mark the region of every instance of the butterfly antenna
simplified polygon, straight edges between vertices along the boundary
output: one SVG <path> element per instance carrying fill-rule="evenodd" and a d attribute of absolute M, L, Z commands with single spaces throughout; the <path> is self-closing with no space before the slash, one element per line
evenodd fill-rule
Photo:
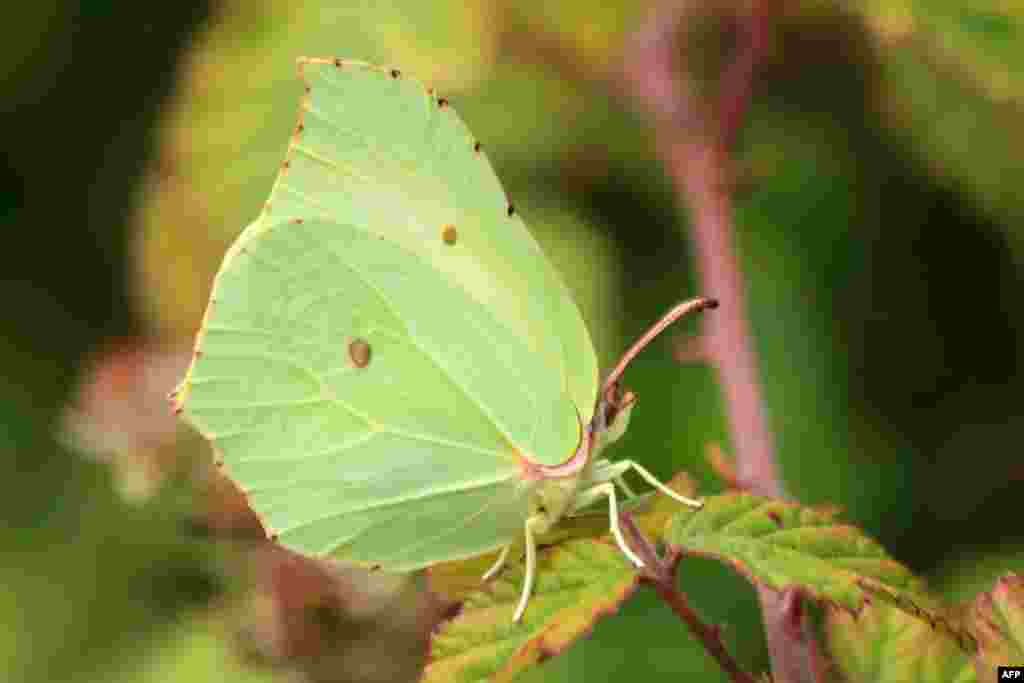
<path fill-rule="evenodd" d="M 665 314 L 629 347 L 609 374 L 602 387 L 601 396 L 607 398 L 608 392 L 613 389 L 628 365 L 652 340 L 674 322 L 688 314 L 718 307 L 718 300 L 702 296 L 679 303 Z"/>

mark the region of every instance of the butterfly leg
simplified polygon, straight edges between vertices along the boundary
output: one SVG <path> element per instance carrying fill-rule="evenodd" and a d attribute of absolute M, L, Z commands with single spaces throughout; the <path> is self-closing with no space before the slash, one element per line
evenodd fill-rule
<path fill-rule="evenodd" d="M 583 490 L 590 487 L 590 486 L 608 481 L 613 481 L 630 498 L 634 498 L 638 496 L 626 482 L 623 475 L 630 467 L 630 463 L 612 463 L 604 459 L 600 459 L 594 463 L 589 473 L 589 477 L 586 483 L 582 485 Z"/>
<path fill-rule="evenodd" d="M 510 551 L 511 546 L 510 545 L 503 548 L 496 561 L 483 575 L 481 580 L 485 583 L 495 577 L 505 565 L 507 557 Z"/>
<path fill-rule="evenodd" d="M 628 498 L 636 498 L 637 495 L 626 482 L 622 475 L 615 477 L 614 482 L 616 484 L 621 488 Z"/>
<path fill-rule="evenodd" d="M 674 500 L 692 507 L 699 508 L 703 507 L 703 502 L 685 497 L 673 491 L 662 483 L 648 471 L 633 461 L 629 460 L 623 460 L 615 464 L 620 465 L 624 465 L 633 470 L 640 476 L 657 489 Z"/>
<path fill-rule="evenodd" d="M 546 521 L 542 516 L 534 515 L 527 519 L 524 526 L 525 536 L 526 564 L 522 591 L 521 596 L 513 617 L 513 622 L 520 622 L 532 592 L 536 568 L 536 542 L 534 536 L 534 525 L 545 525 Z"/>
<path fill-rule="evenodd" d="M 609 518 L 612 534 L 620 548 L 627 558 L 638 567 L 643 567 L 644 563 L 629 547 L 625 541 L 620 526 L 616 492 L 613 483 L 605 482 L 584 490 L 577 495 L 573 507 L 573 511 L 586 507 L 602 496 L 607 497 L 609 501 Z"/>

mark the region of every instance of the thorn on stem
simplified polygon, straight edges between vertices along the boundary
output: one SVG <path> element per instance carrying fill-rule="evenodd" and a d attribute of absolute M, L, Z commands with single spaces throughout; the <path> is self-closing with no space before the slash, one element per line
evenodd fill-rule
<path fill-rule="evenodd" d="M 733 459 L 727 456 L 719 444 L 715 443 L 710 443 L 707 445 L 705 458 L 712 469 L 725 483 L 727 487 L 731 489 L 742 490 L 744 488 L 739 480 L 735 465 Z"/>
<path fill-rule="evenodd" d="M 673 338 L 672 343 L 672 354 L 675 361 L 681 364 L 703 364 L 708 363 L 712 360 L 708 349 L 706 337 L 700 334 L 695 335 L 678 335 Z"/>

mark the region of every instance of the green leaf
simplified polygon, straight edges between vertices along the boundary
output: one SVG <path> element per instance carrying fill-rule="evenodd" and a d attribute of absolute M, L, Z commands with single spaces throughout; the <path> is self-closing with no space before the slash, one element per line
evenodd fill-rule
<path fill-rule="evenodd" d="M 217 680 L 226 683 L 286 683 L 289 679 L 287 672 L 259 666 L 253 666 L 254 662 L 247 661 L 233 644 L 228 622 L 215 615 L 200 615 L 181 624 L 156 641 L 152 650 L 142 661 L 126 667 L 119 673 L 108 672 L 94 680 L 110 683 L 163 683 L 179 680 L 201 680 L 214 672 Z"/>
<path fill-rule="evenodd" d="M 1024 105 L 1024 52 L 1019 48 L 1024 31 L 1024 12 L 1003 2 L 953 3 L 936 0 L 904 0 L 897 2 L 875 0 L 863 9 L 869 29 L 875 33 L 881 61 L 881 89 L 890 126 L 917 148 L 932 169 L 963 186 L 985 209 L 1013 222 L 1024 216 L 1024 200 L 1012 188 L 1019 187 L 1024 176 L 1024 167 L 1019 163 L 1024 145 L 1016 130 Z M 1014 231 L 1007 232 L 1020 259 L 1024 245 Z"/>
<path fill-rule="evenodd" d="M 913 44 L 916 49 L 930 51 L 938 58 L 958 67 L 959 77 L 975 84 L 981 92 L 997 102 L 1020 97 L 1024 88 L 1024 53 L 1018 47 L 1024 32 L 1024 8 L 989 0 L 971 3 L 951 3 L 945 0 L 875 0 L 866 4 L 863 10 L 872 29 L 891 43 Z"/>
<path fill-rule="evenodd" d="M 538 564 L 536 589 L 521 624 L 512 623 L 511 619 L 523 578 L 522 565 L 511 564 L 497 579 L 467 596 L 459 614 L 434 636 L 424 682 L 449 681 L 509 680 L 518 672 L 563 650 L 577 638 L 590 630 L 597 618 L 613 612 L 637 587 L 638 575 L 609 537 L 598 540 L 571 540 L 558 545 L 541 554 Z"/>
<path fill-rule="evenodd" d="M 995 668 L 1000 665 L 1024 665 L 1024 576 L 1010 573 L 997 580 L 992 591 L 978 595 L 970 610 L 972 630 L 978 641 L 978 651 L 975 664 L 979 680 L 994 680 Z"/>
<path fill-rule="evenodd" d="M 971 639 L 924 594 L 922 583 L 905 567 L 889 557 L 881 546 L 855 527 L 834 521 L 835 511 L 806 508 L 793 503 L 738 493 L 709 497 L 701 510 L 680 510 L 666 526 L 665 541 L 689 554 L 711 557 L 727 563 L 754 583 L 777 590 L 797 585 L 813 598 L 856 613 L 874 598 L 878 598 L 922 619 L 954 636 L 964 649 L 971 649 Z"/>
<path fill-rule="evenodd" d="M 963 652 L 954 640 L 898 609 L 885 605 L 870 605 L 857 614 L 837 609 L 828 610 L 826 632 L 829 650 L 843 679 L 849 683 L 905 683 L 913 681 L 923 683 L 966 683 L 977 680 L 969 655 Z"/>

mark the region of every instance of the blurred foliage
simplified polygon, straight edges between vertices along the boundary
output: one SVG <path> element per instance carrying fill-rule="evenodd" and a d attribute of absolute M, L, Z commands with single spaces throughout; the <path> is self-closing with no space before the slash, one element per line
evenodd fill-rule
<path fill-rule="evenodd" d="M 652 152 L 658 142 L 609 81 L 646 10 L 626 1 L 510 4 L 501 0 L 349 2 L 221 1 L 211 19 L 202 4 L 151 6 L 43 1 L 16 8 L 0 48 L 0 116 L 9 137 L 0 169 L 0 217 L 10 241 L 3 253 L 3 294 L 11 309 L 0 327 L 3 529 L 13 542 L 4 570 L 4 680 L 176 680 L 217 672 L 219 680 L 359 678 L 347 654 L 373 652 L 390 637 L 423 638 L 415 627 L 444 606 L 407 599 L 402 587 L 381 588 L 380 604 L 406 605 L 405 626 L 366 616 L 357 647 L 345 626 L 367 580 L 289 559 L 295 577 L 270 584 L 255 567 L 275 566 L 247 541 L 261 534 L 237 493 L 208 470 L 204 447 L 158 415 L 166 387 L 152 365 L 187 352 L 222 252 L 267 196 L 297 113 L 296 56 L 333 54 L 396 65 L 444 91 L 483 143 L 517 205 L 576 293 L 605 364 L 670 303 L 696 293 L 683 207 L 676 202 Z M 779 17 L 738 152 L 738 240 L 768 407 L 789 492 L 806 504 L 836 503 L 902 561 L 935 578 L 943 593 L 965 599 L 1021 560 L 1019 516 L 1021 389 L 1024 144 L 1016 128 L 1024 107 L 1024 9 L 1012 2 L 870 1 L 853 10 L 840 3 L 804 0 Z M 652 345 L 625 376 L 640 399 L 629 430 L 610 456 L 634 458 L 662 477 L 686 468 L 706 495 L 724 486 L 704 457 L 711 442 L 730 450 L 714 374 L 680 349 L 698 347 L 692 322 Z M 552 681 L 577 679 L 724 680 L 724 676 L 651 593 L 642 590 L 583 640 L 523 678 Z M 685 560 L 679 582 L 708 621 L 726 624 L 726 643 L 748 669 L 763 668 L 766 660 L 753 591 L 711 561 Z M 75 457 L 53 437 L 57 423 L 78 432 L 77 447 L 115 455 L 116 479 L 102 465 Z M 338 654 L 321 668 L 279 646 L 291 637 Z M 235 538 L 227 547 L 194 538 L 197 531 Z M 61 419 L 78 381 L 75 406 Z"/>
<path fill-rule="evenodd" d="M 1024 168 L 1020 163 L 1024 145 L 1011 125 L 1024 111 L 1024 62 L 1019 45 L 1024 35 L 1024 11 L 1006 2 L 960 3 L 943 0 L 905 1 L 868 3 L 865 13 L 870 29 L 878 36 L 883 63 L 883 82 L 889 111 L 900 124 L 900 134 L 910 137 L 937 174 L 966 185 L 969 192 L 987 209 L 1015 222 L 1024 217 L 1024 203 L 1012 188 L 1024 181 Z M 1016 255 L 1020 263 L 1020 244 L 1014 235 Z"/>
<path fill-rule="evenodd" d="M 983 552 L 969 551 L 951 554 L 933 575 L 933 585 L 936 590 L 950 601 L 962 602 L 971 600 L 980 592 L 990 589 L 995 580 L 1009 571 L 1024 575 L 1024 547 L 1009 546 L 996 546 Z"/>

